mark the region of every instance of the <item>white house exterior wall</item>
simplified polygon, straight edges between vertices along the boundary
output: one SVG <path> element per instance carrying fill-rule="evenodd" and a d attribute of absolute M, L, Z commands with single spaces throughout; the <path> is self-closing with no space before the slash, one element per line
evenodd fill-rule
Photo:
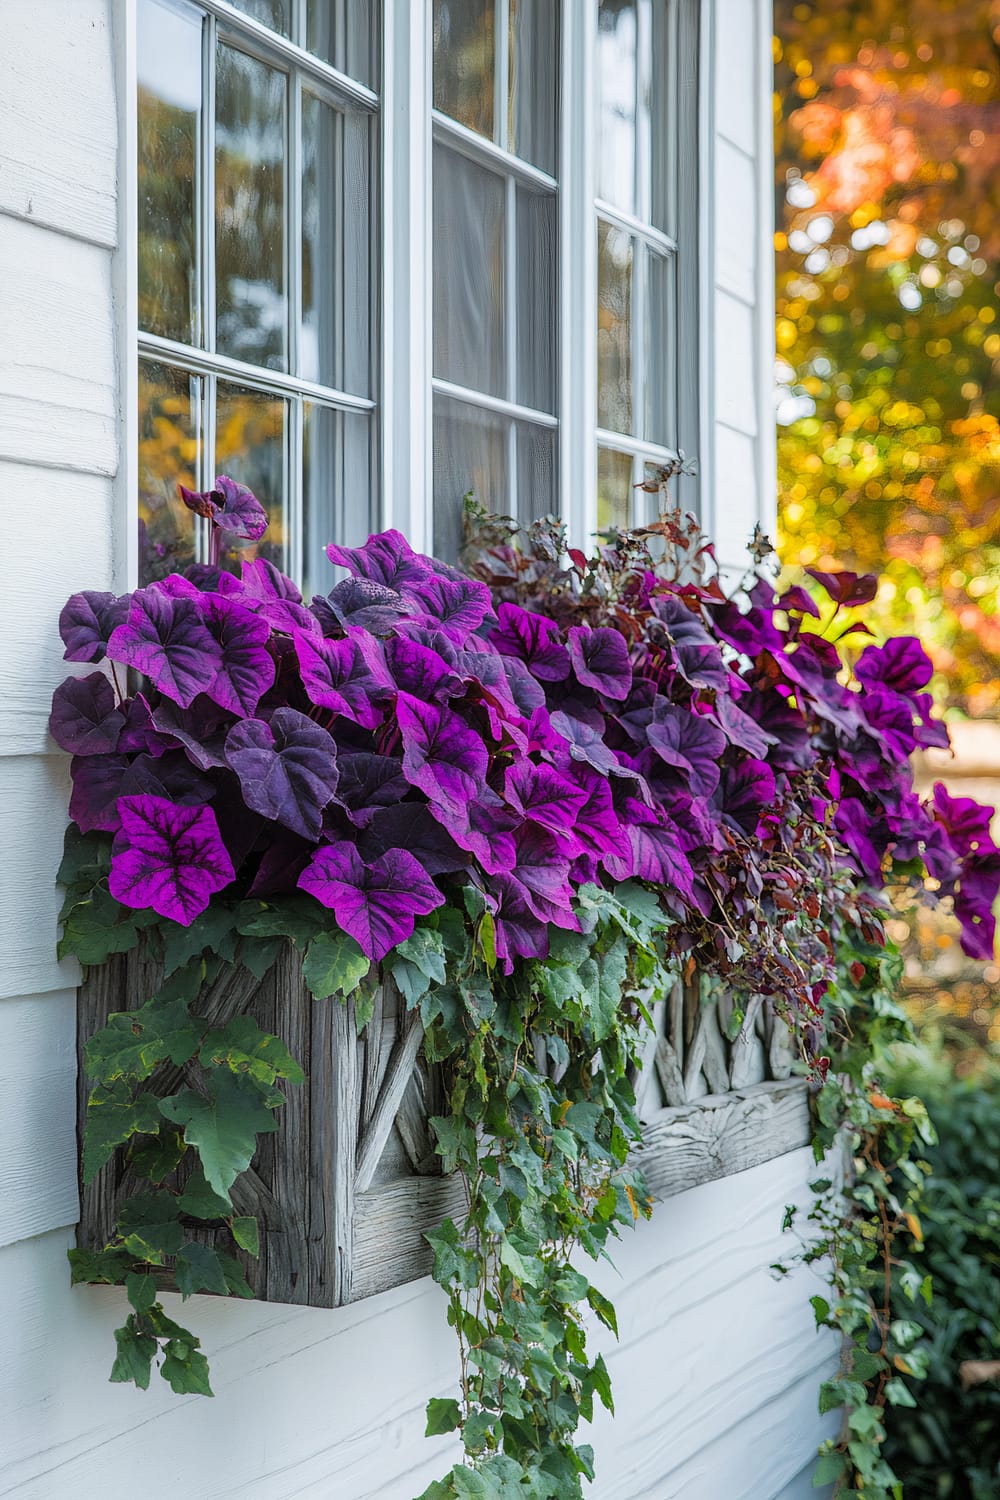
<path fill-rule="evenodd" d="M 57 896 L 52 886 L 65 822 L 67 766 L 44 736 L 48 699 L 62 672 L 56 622 L 62 602 L 76 588 L 123 588 L 126 424 L 122 408 L 122 274 L 116 255 L 117 194 L 124 151 L 115 64 L 126 0 L 2 0 L 0 15 L 0 473 L 6 545 L 0 617 L 0 1162 L 0 1495 L 27 1500 L 96 1500 L 133 1492 L 158 1500 L 180 1493 L 198 1500 L 409 1500 L 447 1464 L 448 1440 L 422 1438 L 424 1399 L 452 1386 L 456 1360 L 439 1290 L 425 1280 L 335 1312 L 201 1299 L 191 1313 L 212 1362 L 216 1400 L 173 1396 L 158 1379 L 147 1394 L 106 1382 L 112 1329 L 123 1313 L 118 1291 L 69 1288 L 66 1256 L 76 1216 L 74 964 L 55 960 Z M 621 1316 L 622 1343 L 609 1351 L 620 1415 L 595 1425 L 599 1500 L 806 1500 L 810 1457 L 821 1434 L 815 1387 L 831 1349 L 812 1334 L 805 1272 L 776 1282 L 767 1267 L 791 1248 L 779 1231 L 784 1204 L 804 1198 L 811 1161 L 799 1150 L 746 1173 L 676 1196 L 619 1249 L 617 1273 L 604 1274 Z M 763 0 L 706 0 L 706 32 L 715 36 L 706 166 L 713 185 L 702 228 L 716 221 L 705 322 L 718 374 L 707 373 L 709 512 L 729 562 L 756 517 L 770 518 L 771 433 L 767 415 L 771 312 L 767 253 L 769 16 Z"/>

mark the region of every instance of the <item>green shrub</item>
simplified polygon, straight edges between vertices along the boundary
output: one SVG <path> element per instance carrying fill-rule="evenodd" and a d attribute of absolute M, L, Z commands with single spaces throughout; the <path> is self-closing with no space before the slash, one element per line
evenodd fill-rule
<path fill-rule="evenodd" d="M 963 1388 L 960 1368 L 965 1361 L 1000 1361 L 1000 1064 L 984 1061 L 970 1076 L 956 1078 L 953 1059 L 939 1049 L 913 1048 L 898 1060 L 889 1086 L 897 1093 L 919 1095 L 926 1103 L 938 1131 L 939 1144 L 925 1153 L 933 1172 L 927 1184 L 922 1224 L 925 1267 L 934 1281 L 931 1304 L 911 1300 L 897 1286 L 895 1316 L 915 1319 L 923 1325 L 929 1362 L 927 1381 L 909 1381 L 917 1406 L 889 1408 L 886 1456 L 904 1483 L 906 1500 L 997 1500 L 1000 1495 L 1000 1378 Z"/>

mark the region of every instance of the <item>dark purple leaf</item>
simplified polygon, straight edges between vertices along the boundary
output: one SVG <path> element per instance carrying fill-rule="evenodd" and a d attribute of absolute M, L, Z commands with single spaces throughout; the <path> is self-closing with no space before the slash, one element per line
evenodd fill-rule
<path fill-rule="evenodd" d="M 125 906 L 152 910 L 187 927 L 208 906 L 211 896 L 234 880 L 233 864 L 222 841 L 214 812 L 209 807 L 179 807 L 164 798 L 152 796 L 123 797 L 118 805 L 122 824 L 113 845 L 109 887 L 113 896 Z"/>
<path fill-rule="evenodd" d="M 377 962 L 414 932 L 414 916 L 428 913 L 444 902 L 444 897 L 411 854 L 395 847 L 366 865 L 355 846 L 344 842 L 320 847 L 297 883 L 333 912 L 339 926 L 359 943 L 364 953 Z"/>
<path fill-rule="evenodd" d="M 726 768 L 719 795 L 719 801 L 725 822 L 734 829 L 753 835 L 762 812 L 773 807 L 775 796 L 775 780 L 773 771 L 767 763 L 753 758 L 748 758 Z"/>
<path fill-rule="evenodd" d="M 498 606 L 498 625 L 490 632 L 489 641 L 502 655 L 523 661 L 534 677 L 542 681 L 562 681 L 568 677 L 570 669 L 569 653 L 560 641 L 557 627 L 550 619 L 529 612 L 513 604 L 505 602 Z"/>
<path fill-rule="evenodd" d="M 365 826 L 380 808 L 396 806 L 409 792 L 410 786 L 402 770 L 402 762 L 399 758 L 367 752 L 341 753 L 339 759 L 339 779 L 337 799 L 347 810 L 351 821 L 359 826 Z"/>
<path fill-rule="evenodd" d="M 111 593 L 84 591 L 72 595 L 59 615 L 59 632 L 65 646 L 65 659 L 82 662 L 97 662 L 104 658 L 111 633 L 128 617 L 129 596 L 117 597 Z"/>
<path fill-rule="evenodd" d="M 214 683 L 221 659 L 220 647 L 206 627 L 197 603 L 187 599 L 175 598 L 151 587 L 133 593 L 127 621 L 116 628 L 108 642 L 108 654 L 115 660 L 131 666 L 148 677 L 166 696 L 186 708 L 199 693 L 207 691 Z"/>
<path fill-rule="evenodd" d="M 728 602 L 714 610 L 715 625 L 718 634 L 737 650 L 753 659 L 766 649 L 776 654 L 784 649 L 784 638 L 773 623 L 770 611 L 752 607 L 744 612 L 734 603 Z"/>
<path fill-rule="evenodd" d="M 459 871 L 469 864 L 469 855 L 458 846 L 445 829 L 431 816 L 427 806 L 420 803 L 398 803 L 393 806 L 374 809 L 365 829 L 359 836 L 358 847 L 363 859 L 370 861 L 391 849 L 406 849 L 430 877 Z"/>
<path fill-rule="evenodd" d="M 507 800 L 523 817 L 557 834 L 571 829 L 577 814 L 587 800 L 587 794 L 578 786 L 550 766 L 533 764 L 521 759 L 507 770 L 504 789 Z"/>
<path fill-rule="evenodd" d="M 713 716 L 729 743 L 746 751 L 759 760 L 767 754 L 769 745 L 773 742 L 773 737 L 760 728 L 748 714 L 740 708 L 728 696 L 720 695 L 716 698 Z"/>
<path fill-rule="evenodd" d="M 240 562 L 243 589 L 247 597 L 263 602 L 286 602 L 301 605 L 302 597 L 296 584 L 267 559 L 257 558 Z"/>
<path fill-rule="evenodd" d="M 570 855 L 575 856 L 580 850 L 569 849 L 542 827 L 525 824 L 515 832 L 516 864 L 512 873 L 524 888 L 526 901 L 530 909 L 539 920 L 578 931 L 578 922 L 572 910 L 572 892 L 569 882 Z"/>
<path fill-rule="evenodd" d="M 466 578 L 450 579 L 435 573 L 428 573 L 423 579 L 402 582 L 401 591 L 406 598 L 431 618 L 442 631 L 460 642 L 479 628 L 485 621 L 494 621 L 490 591 L 485 584 Z"/>
<path fill-rule="evenodd" d="M 118 804 L 123 778 L 130 765 L 130 759 L 123 755 L 100 755 L 74 758 L 71 763 L 72 792 L 69 809 L 70 816 L 83 832 L 100 831 L 116 832 L 120 824 Z"/>
<path fill-rule="evenodd" d="M 936 822 L 942 826 L 954 851 L 963 858 L 972 853 L 982 851 L 993 853 L 995 849 L 991 834 L 991 825 L 995 810 L 970 798 L 952 796 L 940 781 L 933 787 L 933 814 Z"/>
<path fill-rule="evenodd" d="M 267 529 L 267 515 L 260 503 L 249 488 L 224 475 L 216 477 L 214 490 L 194 493 L 181 484 L 179 490 L 185 505 L 196 513 L 210 520 L 221 530 L 238 539 L 250 541 L 258 541 Z"/>
<path fill-rule="evenodd" d="M 884 646 L 869 646 L 862 652 L 855 669 L 855 674 L 859 681 L 869 686 L 879 685 L 902 695 L 911 695 L 926 687 L 933 674 L 933 665 L 917 638 L 909 636 L 891 638 Z"/>
<path fill-rule="evenodd" d="M 429 560 L 413 552 L 407 541 L 398 531 L 392 529 L 370 536 L 363 547 L 354 549 L 331 544 L 325 550 L 332 563 L 345 567 L 355 576 L 366 579 L 398 592 L 404 584 L 420 582 L 430 571 Z"/>
<path fill-rule="evenodd" d="M 271 633 L 268 623 L 250 610 L 230 599 L 207 595 L 202 606 L 204 624 L 218 646 L 219 658 L 215 679 L 205 691 L 208 697 L 225 709 L 242 717 L 252 717 L 262 696 L 274 684 L 276 663 L 266 647 Z"/>
<path fill-rule="evenodd" d="M 489 754 L 479 735 L 450 709 L 421 702 L 406 694 L 399 694 L 396 707 L 396 715 L 403 742 L 403 770 L 409 782 L 424 792 L 432 802 L 441 802 L 451 813 L 459 813 L 463 805 L 482 791 L 489 762 Z"/>
<path fill-rule="evenodd" d="M 176 742 L 171 735 L 161 732 L 154 723 L 152 711 L 149 703 L 143 694 L 137 693 L 134 698 L 125 700 L 122 706 L 125 716 L 125 722 L 120 734 L 117 749 L 121 752 L 147 753 L 156 756 L 168 749 L 175 748 Z M 159 706 L 174 708 L 177 713 L 184 713 L 164 698 Z"/>
<path fill-rule="evenodd" d="M 521 821 L 520 815 L 486 786 L 478 797 L 454 811 L 432 802 L 429 809 L 436 820 L 442 824 L 460 847 L 475 856 L 483 870 L 489 875 L 511 871 L 514 862 L 515 847 L 511 832 Z"/>
<path fill-rule="evenodd" d="M 878 578 L 874 575 L 859 575 L 850 571 L 826 572 L 806 567 L 805 572 L 823 587 L 833 601 L 844 607 L 859 606 L 870 602 L 874 599 L 878 589 Z"/>
<path fill-rule="evenodd" d="M 571 627 L 568 633 L 568 650 L 573 670 L 579 682 L 608 698 L 620 701 L 628 697 L 632 680 L 632 671 L 626 643 L 619 631 L 609 628 Z"/>
<path fill-rule="evenodd" d="M 425 701 L 441 701 L 463 693 L 463 682 L 437 653 L 407 637 L 398 637 L 385 642 L 385 658 L 389 673 L 398 690 Z"/>
<path fill-rule="evenodd" d="M 83 678 L 68 678 L 55 690 L 49 722 L 49 730 L 57 744 L 64 750 L 82 757 L 115 751 L 126 718 L 115 703 L 115 695 L 110 683 L 103 673 L 95 673 Z"/>
<path fill-rule="evenodd" d="M 539 920 L 530 909 L 525 888 L 513 876 L 498 874 L 490 882 L 489 892 L 496 902 L 494 918 L 497 956 L 506 974 L 512 973 L 516 957 L 543 959 L 548 955 L 549 945 L 547 925 Z"/>
<path fill-rule="evenodd" d="M 389 635 L 400 618 L 406 614 L 408 607 L 398 592 L 368 578 L 350 578 L 338 583 L 331 591 L 328 597 L 332 612 L 343 627 L 351 625 L 367 630 L 376 635 L 383 636 Z"/>
<path fill-rule="evenodd" d="M 313 847 L 309 842 L 291 834 L 279 836 L 266 848 L 248 892 L 250 896 L 261 898 L 277 895 L 286 895 L 295 891 L 300 877 L 313 853 Z"/>
<path fill-rule="evenodd" d="M 304 686 L 311 701 L 318 706 L 328 708 L 369 729 L 381 724 L 384 717 L 383 703 L 394 686 L 385 665 L 380 644 L 364 632 L 351 630 L 343 640 L 324 639 L 296 632 L 293 637 Z"/>
<path fill-rule="evenodd" d="M 808 592 L 801 585 L 793 585 L 784 592 L 777 601 L 778 607 L 786 611 L 795 611 L 816 618 L 820 618 L 820 610 Z"/>
<path fill-rule="evenodd" d="M 125 796 L 150 795 L 167 798 L 180 805 L 200 806 L 213 799 L 217 788 L 210 778 L 196 769 L 182 750 L 170 750 L 158 757 L 142 754 L 132 759 L 121 781 L 120 795 Z"/>
<path fill-rule="evenodd" d="M 573 833 L 576 839 L 591 852 L 599 855 L 621 848 L 626 836 L 621 825 L 607 780 L 588 765 L 575 765 L 574 777 L 587 798 L 577 812 L 573 825 Z"/>
<path fill-rule="evenodd" d="M 613 775 L 634 780 L 638 778 L 638 773 L 620 761 L 616 755 L 606 746 L 600 733 L 590 725 L 561 711 L 557 711 L 550 716 L 551 727 L 568 743 L 570 756 L 575 760 L 588 764 L 603 775 Z"/>
<path fill-rule="evenodd" d="M 709 797 L 719 784 L 721 759 L 727 745 L 726 735 L 705 717 L 694 713 L 691 709 L 680 707 L 659 696 L 654 706 L 654 718 L 647 731 L 649 744 L 665 763 L 680 772 L 680 780 L 694 796 Z"/>
<path fill-rule="evenodd" d="M 535 712 L 545 706 L 545 691 L 525 663 L 513 656 L 501 656 L 499 659 L 507 679 L 509 693 L 517 709 L 523 717 L 530 719 Z"/>
<path fill-rule="evenodd" d="M 204 697 L 195 700 L 190 709 L 182 709 L 168 701 L 158 704 L 151 716 L 152 725 L 162 736 L 182 746 L 193 764 L 204 770 L 226 766 L 224 745 L 228 718 L 217 706 Z"/>
<path fill-rule="evenodd" d="M 239 778 L 246 804 L 265 818 L 276 822 L 309 839 L 318 839 L 322 830 L 323 811 L 336 792 L 338 777 L 335 742 L 329 733 L 303 714 L 289 707 L 276 710 L 268 723 L 257 719 L 242 720 L 229 731 L 226 742 L 226 759 Z"/>
<path fill-rule="evenodd" d="M 835 815 L 834 824 L 844 843 L 856 861 L 860 872 L 880 884 L 881 868 L 881 851 L 875 847 L 871 836 L 875 827 L 875 821 L 861 802 L 857 798 L 846 797 L 841 800 Z"/>

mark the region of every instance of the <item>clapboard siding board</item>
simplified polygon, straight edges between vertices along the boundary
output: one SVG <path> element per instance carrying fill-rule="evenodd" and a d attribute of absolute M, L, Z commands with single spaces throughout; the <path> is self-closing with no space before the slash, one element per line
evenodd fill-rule
<path fill-rule="evenodd" d="M 5 1359 L 0 1367 L 0 1408 L 11 1428 L 0 1448 L 0 1494 L 32 1500 L 102 1500 L 118 1486 L 141 1482 L 147 1500 L 166 1500 L 180 1489 L 206 1500 L 284 1500 L 313 1495 L 331 1500 L 409 1500 L 452 1460 L 449 1441 L 422 1437 L 426 1396 L 449 1393 L 458 1371 L 441 1290 L 426 1280 L 339 1309 L 319 1310 L 208 1298 L 168 1299 L 171 1313 L 194 1321 L 212 1364 L 215 1401 L 174 1397 L 159 1380 L 145 1394 L 106 1382 L 112 1328 L 123 1314 L 123 1297 L 115 1289 L 69 1289 L 63 1269 L 68 1234 L 59 1232 L 0 1252 L 0 1314 L 21 1333 L 20 1365 Z M 814 1332 L 807 1298 L 821 1283 L 805 1268 L 773 1282 L 767 1267 L 794 1247 L 780 1228 L 785 1203 L 807 1202 L 812 1153 L 802 1149 L 750 1171 L 679 1194 L 613 1248 L 614 1269 L 603 1265 L 595 1274 L 620 1311 L 621 1345 L 598 1325 L 591 1342 L 607 1356 L 620 1403 L 614 1422 L 601 1415 L 583 1437 L 594 1442 L 600 1477 L 594 1500 L 771 1500 L 804 1464 L 823 1429 L 814 1409 L 818 1369 L 830 1357 L 828 1341 Z M 714 1314 L 721 1297 L 726 1319 Z M 736 1394 L 727 1407 L 730 1377 Z"/>
<path fill-rule="evenodd" d="M 0 827 L 3 831 L 3 857 L 0 861 L 0 998 L 44 994 L 76 985 L 80 969 L 75 959 L 56 960 L 56 950 L 61 894 L 54 881 L 62 855 L 63 836 L 70 790 L 68 758 L 60 753 L 44 756 L 16 756 L 0 758 Z"/>
<path fill-rule="evenodd" d="M 30 24 L 30 0 L 9 0 L 5 44 L 0 51 L 0 212 L 109 248 L 116 244 L 116 180 L 117 124 L 112 76 L 109 18 L 104 0 L 41 0 L 47 24 Z M 25 12 L 19 27 L 17 10 Z"/>

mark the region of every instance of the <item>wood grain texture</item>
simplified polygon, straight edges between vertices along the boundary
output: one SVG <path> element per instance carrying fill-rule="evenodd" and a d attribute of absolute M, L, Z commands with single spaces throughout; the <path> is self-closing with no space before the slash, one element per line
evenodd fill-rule
<path fill-rule="evenodd" d="M 106 0 L 46 0 L 41 10 L 20 0 L 0 5 L 0 211 L 110 249 L 116 242 L 116 181 L 118 126 L 113 85 L 109 15 Z M 48 24 L 38 24 L 41 13 Z"/>
<path fill-rule="evenodd" d="M 0 215 L 0 283 L 5 288 L 0 323 L 0 457 L 34 465 L 111 476 L 117 469 L 117 399 L 110 252 L 21 220 Z"/>

